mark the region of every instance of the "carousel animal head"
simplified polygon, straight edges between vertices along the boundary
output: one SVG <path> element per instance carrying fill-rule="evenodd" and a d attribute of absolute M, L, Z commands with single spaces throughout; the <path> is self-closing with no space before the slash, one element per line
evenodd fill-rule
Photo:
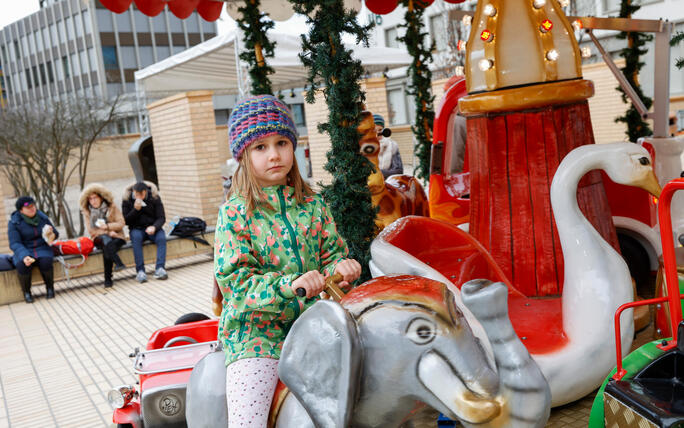
<path fill-rule="evenodd" d="M 429 216 L 429 209 L 427 198 L 421 184 L 414 177 L 406 175 L 398 175 L 392 176 L 385 180 L 379 168 L 378 156 L 380 151 L 380 145 L 375 128 L 375 124 L 372 114 L 365 110 L 357 129 L 361 136 L 359 144 L 361 154 L 367 158 L 373 165 L 373 171 L 367 179 L 373 205 L 379 209 L 376 219 L 376 224 L 380 230 L 402 216 L 414 215 Z"/>

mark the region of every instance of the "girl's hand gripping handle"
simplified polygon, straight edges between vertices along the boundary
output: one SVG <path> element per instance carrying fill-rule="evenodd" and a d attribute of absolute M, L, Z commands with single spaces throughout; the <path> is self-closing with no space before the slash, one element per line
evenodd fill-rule
<path fill-rule="evenodd" d="M 325 290 L 335 301 L 339 302 L 344 295 L 344 292 L 340 289 L 338 284 L 343 280 L 343 276 L 340 274 L 335 274 L 325 279 Z M 296 294 L 300 297 L 306 296 L 306 289 L 303 287 L 297 287 L 296 290 Z"/>

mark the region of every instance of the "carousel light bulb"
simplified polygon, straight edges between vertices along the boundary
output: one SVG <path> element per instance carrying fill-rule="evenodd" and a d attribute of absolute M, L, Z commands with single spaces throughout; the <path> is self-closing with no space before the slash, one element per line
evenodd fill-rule
<path fill-rule="evenodd" d="M 470 15 L 464 15 L 462 19 L 462 21 L 463 25 L 468 26 L 470 26 L 472 22 L 472 16 Z"/>
<path fill-rule="evenodd" d="M 457 44 L 457 50 L 460 51 L 465 51 L 466 49 L 466 41 L 462 40 L 459 40 Z"/>
<path fill-rule="evenodd" d="M 535 9 L 539 9 L 543 7 L 546 3 L 546 0 L 533 0 L 533 5 Z"/>
<path fill-rule="evenodd" d="M 575 31 L 580 31 L 583 27 L 582 23 L 579 19 L 572 22 L 572 25 Z"/>
<path fill-rule="evenodd" d="M 569 0 L 560 0 L 559 2 L 562 8 L 563 7 L 567 7 L 569 4 Z"/>
<path fill-rule="evenodd" d="M 492 4 L 488 4 L 484 6 L 483 11 L 484 15 L 491 17 L 493 17 L 496 15 L 497 11 L 497 10 Z"/>
<path fill-rule="evenodd" d="M 480 37 L 482 41 L 486 42 L 490 42 L 493 40 L 494 36 L 492 32 L 486 29 L 482 31 Z"/>
<path fill-rule="evenodd" d="M 493 60 L 487 59 L 482 59 L 478 62 L 478 66 L 481 71 L 486 71 L 492 68 L 494 64 Z"/>
<path fill-rule="evenodd" d="M 546 59 L 550 61 L 556 61 L 559 57 L 560 56 L 559 52 L 555 49 L 550 49 L 546 54 Z"/>
<path fill-rule="evenodd" d="M 539 29 L 542 33 L 546 33 L 552 29 L 553 28 L 553 24 L 551 20 L 547 19 L 545 19 L 541 24 Z"/>
<path fill-rule="evenodd" d="M 592 53 L 591 48 L 590 48 L 587 46 L 581 48 L 581 55 L 583 58 L 587 58 L 591 57 Z"/>

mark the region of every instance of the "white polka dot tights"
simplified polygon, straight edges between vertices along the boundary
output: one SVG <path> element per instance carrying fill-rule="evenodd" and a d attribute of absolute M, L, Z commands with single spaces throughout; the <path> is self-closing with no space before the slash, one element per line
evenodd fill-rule
<path fill-rule="evenodd" d="M 267 358 L 246 358 L 234 362 L 227 366 L 226 381 L 226 392 L 229 421 L 228 428 L 246 427 L 255 428 L 266 428 L 274 391 L 278 381 L 277 368 L 278 360 Z"/>

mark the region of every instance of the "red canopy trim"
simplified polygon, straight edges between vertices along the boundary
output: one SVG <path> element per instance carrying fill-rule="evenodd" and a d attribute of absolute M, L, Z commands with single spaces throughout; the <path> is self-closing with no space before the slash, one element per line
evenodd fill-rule
<path fill-rule="evenodd" d="M 398 0 L 365 0 L 365 4 L 370 11 L 376 14 L 381 15 L 387 14 L 393 11 L 398 5 Z M 431 5 L 435 0 L 414 0 L 415 7 L 425 8 Z M 464 2 L 466 0 L 443 0 L 449 3 L 456 4 Z"/>
<path fill-rule="evenodd" d="M 195 9 L 204 20 L 211 22 L 219 18 L 223 5 L 223 1 L 213 0 L 99 0 L 101 4 L 111 11 L 119 14 L 125 12 L 134 1 L 139 10 L 146 15 L 152 17 L 157 16 L 164 8 L 168 3 L 169 10 L 180 19 L 185 19 L 191 15 Z"/>

